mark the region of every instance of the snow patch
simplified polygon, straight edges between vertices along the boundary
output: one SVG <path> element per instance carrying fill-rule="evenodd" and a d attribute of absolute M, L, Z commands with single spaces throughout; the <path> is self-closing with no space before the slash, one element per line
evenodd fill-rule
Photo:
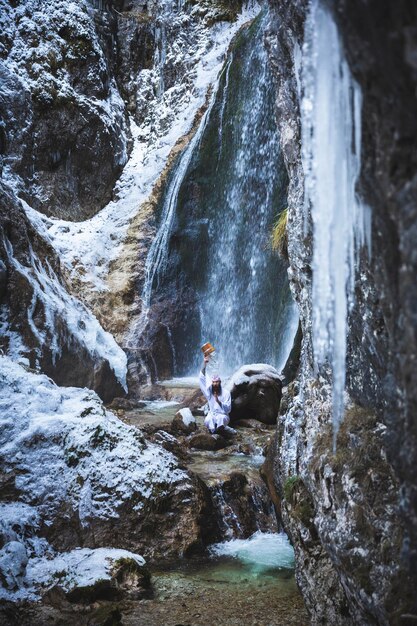
<path fill-rule="evenodd" d="M 47 260 L 42 263 L 38 257 L 30 249 L 30 266 L 24 266 L 15 258 L 11 244 L 6 239 L 5 243 L 9 261 L 19 274 L 25 277 L 33 290 L 32 300 L 27 312 L 30 329 L 41 345 L 49 345 L 54 361 L 61 355 L 62 349 L 61 343 L 63 336 L 59 329 L 60 321 L 64 320 L 66 326 L 71 334 L 64 337 L 64 341 L 71 342 L 73 337 L 89 352 L 101 359 L 107 360 L 121 384 L 127 390 L 126 380 L 127 364 L 127 358 L 124 352 L 117 344 L 113 336 L 102 328 L 95 316 L 80 301 L 68 294 Z M 17 359 L 24 348 L 22 341 L 13 333 L 9 332 L 9 338 L 12 339 L 10 355 Z M 44 319 L 42 328 L 39 327 L 34 315 L 39 302 L 43 304 Z M 3 326 L 7 323 L 3 320 Z"/>
<path fill-rule="evenodd" d="M 61 553 L 50 559 L 39 558 L 31 560 L 28 566 L 26 578 L 29 586 L 34 587 L 39 585 L 45 589 L 58 583 L 65 591 L 69 591 L 75 587 L 91 586 L 99 580 L 110 580 L 112 567 L 116 561 L 122 558 L 130 558 L 140 566 L 145 564 L 144 558 L 129 551 L 121 549 L 107 548 L 90 549 L 86 548 L 78 548 L 66 553 Z"/>

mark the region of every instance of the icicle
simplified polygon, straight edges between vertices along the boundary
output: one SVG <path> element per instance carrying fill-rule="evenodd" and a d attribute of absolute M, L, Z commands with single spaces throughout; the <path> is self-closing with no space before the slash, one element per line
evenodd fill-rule
<path fill-rule="evenodd" d="M 360 249 L 366 241 L 370 250 L 370 211 L 356 196 L 356 186 L 360 171 L 361 124 L 361 93 L 359 85 L 353 79 L 343 53 L 336 25 L 327 9 L 321 6 L 320 0 L 313 0 L 306 24 L 302 68 L 303 97 L 301 102 L 302 156 L 305 179 L 305 220 L 310 209 L 313 225 L 313 277 L 312 286 L 313 350 L 316 370 L 327 361 L 332 369 L 333 405 L 333 426 L 334 446 L 344 411 L 344 400 L 348 311 L 354 300 L 355 269 L 358 265 Z"/>

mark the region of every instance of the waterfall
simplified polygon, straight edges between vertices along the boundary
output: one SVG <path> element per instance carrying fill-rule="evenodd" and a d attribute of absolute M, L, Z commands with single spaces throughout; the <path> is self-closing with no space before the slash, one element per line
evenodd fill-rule
<path fill-rule="evenodd" d="M 221 133 L 216 180 L 210 195 L 216 209 L 208 222 L 208 262 L 205 287 L 201 293 L 201 340 L 211 340 L 218 349 L 219 366 L 223 372 L 231 372 L 245 362 L 264 361 L 281 366 L 288 355 L 285 343 L 290 319 L 297 319 L 288 289 L 284 264 L 275 259 L 268 249 L 268 237 L 275 217 L 284 207 L 286 196 L 286 179 L 282 162 L 274 109 L 274 89 L 264 42 L 264 34 L 268 21 L 268 14 L 263 14 L 245 35 L 227 66 L 219 117 Z"/>
<path fill-rule="evenodd" d="M 182 154 L 173 176 L 168 186 L 163 205 L 160 221 L 160 225 L 151 246 L 146 260 L 144 285 L 142 291 L 142 300 L 145 312 L 149 309 L 154 282 L 165 269 L 168 261 L 168 243 L 176 210 L 178 199 L 178 195 L 194 151 L 200 140 L 205 128 L 210 112 L 215 100 L 213 95 L 195 134 Z"/>
<path fill-rule="evenodd" d="M 313 0 L 306 23 L 301 72 L 303 95 L 301 104 L 302 156 L 305 180 L 305 220 L 310 210 L 313 224 L 312 295 L 313 350 L 316 369 L 328 362 L 332 370 L 333 424 L 334 446 L 340 423 L 343 417 L 348 320 L 348 314 L 354 302 L 355 270 L 358 266 L 361 247 L 366 243 L 370 252 L 370 209 L 361 202 L 356 192 L 361 160 L 361 90 L 351 75 L 341 44 L 336 25 L 329 11 L 321 6 L 320 0 Z"/>
<path fill-rule="evenodd" d="M 286 263 L 271 250 L 270 237 L 274 222 L 286 205 L 287 175 L 280 148 L 274 105 L 274 86 L 263 38 L 270 17 L 263 11 L 251 24 L 244 27 L 235 39 L 198 130 L 173 168 L 162 203 L 158 231 L 147 258 L 144 284 L 142 292 L 143 310 L 141 330 L 145 330 L 148 313 L 153 306 L 169 336 L 167 340 L 175 354 L 176 368 L 175 375 L 189 375 L 195 372 L 200 360 L 199 345 L 210 340 L 218 351 L 218 365 L 223 375 L 230 374 L 244 363 L 266 362 L 282 368 L 290 352 L 298 323 L 298 314 L 289 289 Z M 166 317 L 161 316 L 160 310 L 168 311 Z"/>
<path fill-rule="evenodd" d="M 253 22 L 239 33 L 225 63 L 213 105 L 208 112 L 203 131 L 194 149 L 178 193 L 176 213 L 169 244 L 170 282 L 178 284 L 179 275 L 192 288 L 195 298 L 195 308 L 173 331 L 179 368 L 176 375 L 189 375 L 199 366 L 198 345 L 211 340 L 218 352 L 218 366 L 223 375 L 231 373 L 243 363 L 263 361 L 282 368 L 290 352 L 298 321 L 298 314 L 289 289 L 286 265 L 270 248 L 270 235 L 274 221 L 286 205 L 287 176 L 281 153 L 274 109 L 274 88 L 263 37 L 270 17 L 263 11 Z"/>

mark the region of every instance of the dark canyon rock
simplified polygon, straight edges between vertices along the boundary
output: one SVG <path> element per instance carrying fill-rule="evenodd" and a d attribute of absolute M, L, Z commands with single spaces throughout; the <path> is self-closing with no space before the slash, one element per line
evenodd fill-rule
<path fill-rule="evenodd" d="M 242 419 L 255 419 L 266 424 L 274 424 L 277 418 L 280 405 L 282 390 L 282 382 L 278 371 L 273 367 L 266 364 L 254 364 L 242 366 L 238 371 L 234 373 L 228 384 L 229 389 L 232 397 L 232 408 L 230 416 L 232 422 Z"/>
<path fill-rule="evenodd" d="M 81 3 L 70 7 L 66 2 L 58 1 L 44 11 L 41 2 L 19 4 L 5 3 L 0 39 L 2 87 L 0 91 L 0 109 L 5 125 L 2 152 L 7 155 L 4 160 L 13 173 L 26 180 L 22 192 L 26 200 L 36 209 L 46 214 L 72 220 L 81 220 L 92 216 L 111 199 L 113 186 L 127 160 L 129 134 L 126 110 L 111 71 L 111 57 L 107 58 L 106 53 L 113 54 L 102 44 L 114 15 L 109 12 L 105 19 L 94 20 L 95 12 Z M 111 31 L 106 35 L 111 39 Z"/>
<path fill-rule="evenodd" d="M 217 434 L 212 435 L 212 434 L 205 432 L 201 432 L 192 436 L 189 440 L 189 447 L 199 450 L 209 450 L 207 451 L 219 450 L 226 447 L 231 444 L 225 439 L 221 436 Z"/>
<path fill-rule="evenodd" d="M 287 410 L 279 419 L 274 462 L 274 480 L 282 500 L 282 518 L 295 546 L 298 582 L 311 614 L 312 623 L 359 624 L 400 622 L 417 613 L 415 597 L 416 575 L 417 520 L 415 467 L 417 458 L 417 433 L 414 419 L 417 403 L 415 309 L 416 239 L 416 162 L 417 124 L 415 116 L 417 75 L 415 65 L 417 6 L 409 0 L 395 6 L 387 1 L 344 2 L 327 3 L 333 12 L 352 73 L 362 89 L 362 157 L 359 193 L 372 209 L 372 255 L 369 261 L 363 254 L 356 287 L 356 303 L 349 316 L 348 348 L 346 368 L 348 393 L 355 402 L 348 407 L 334 454 L 331 442 L 331 395 L 328 372 L 314 376 L 311 331 L 311 224 L 303 226 L 303 190 L 298 95 L 295 58 L 302 45 L 307 5 L 306 1 L 269 0 L 275 14 L 267 40 L 277 88 L 276 103 L 283 151 L 290 179 L 288 202 L 289 209 L 288 242 L 292 289 L 300 309 L 302 333 L 301 366 L 293 393 L 287 397 Z"/>
<path fill-rule="evenodd" d="M 178 411 L 175 416 L 172 422 L 172 426 L 173 430 L 182 433 L 186 434 L 190 434 L 197 429 L 197 425 L 196 421 L 191 412 L 190 408 L 183 408 Z"/>
<path fill-rule="evenodd" d="M 124 394 L 124 390 L 107 358 L 96 349 L 94 335 L 88 335 L 87 328 L 94 328 L 104 341 L 105 334 L 89 311 L 78 301 L 68 294 L 56 253 L 31 224 L 17 199 L 7 187 L 0 182 L 0 257 L 2 270 L 3 292 L 2 302 L 7 316 L 2 329 L 1 342 L 2 350 L 24 359 L 31 368 L 39 367 L 60 385 L 88 387 L 97 391 L 105 401 Z"/>

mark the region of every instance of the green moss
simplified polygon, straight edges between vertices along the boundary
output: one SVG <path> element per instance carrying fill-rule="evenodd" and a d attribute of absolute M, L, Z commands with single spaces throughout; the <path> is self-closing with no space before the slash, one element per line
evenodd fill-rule
<path fill-rule="evenodd" d="M 293 516 L 300 520 L 300 521 L 304 526 L 309 527 L 314 517 L 314 508 L 312 502 L 310 498 L 306 497 L 306 498 L 295 506 L 292 512 Z"/>
<path fill-rule="evenodd" d="M 151 575 L 148 569 L 142 565 L 138 564 L 133 558 L 127 557 L 122 557 L 115 561 L 113 565 L 112 572 L 116 580 L 121 583 L 128 577 L 134 575 L 138 580 L 137 585 L 148 589 L 151 585 Z"/>
<path fill-rule="evenodd" d="M 288 259 L 288 239 L 287 234 L 288 212 L 288 208 L 285 208 L 280 214 L 276 222 L 273 227 L 271 235 L 271 245 L 272 249 L 280 254 L 283 258 Z"/>
<path fill-rule="evenodd" d="M 293 496 L 295 491 L 297 487 L 302 481 L 298 475 L 288 477 L 284 484 L 283 491 L 284 489 L 284 496 L 288 503 L 293 504 Z"/>

